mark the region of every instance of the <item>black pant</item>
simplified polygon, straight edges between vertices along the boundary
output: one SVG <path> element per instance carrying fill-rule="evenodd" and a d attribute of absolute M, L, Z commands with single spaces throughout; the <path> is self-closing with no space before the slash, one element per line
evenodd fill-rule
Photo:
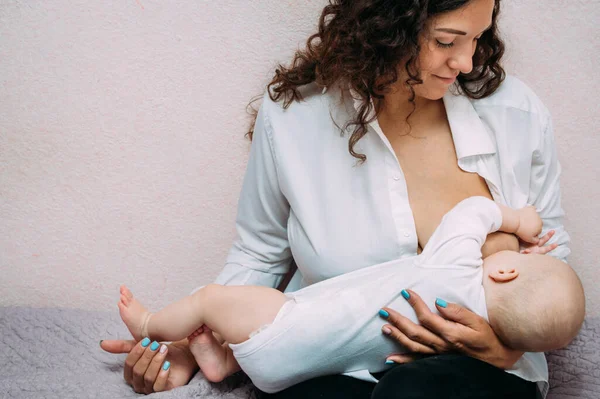
<path fill-rule="evenodd" d="M 324 376 L 303 382 L 275 394 L 257 393 L 259 398 L 280 399 L 310 399 L 314 398 L 335 399 L 440 399 L 485 398 L 535 399 L 539 397 L 535 383 L 524 380 L 479 360 L 461 355 L 441 355 L 421 359 L 408 364 L 398 365 L 384 373 L 376 373 L 375 377 L 379 380 L 378 384 L 368 382 L 341 375 Z"/>

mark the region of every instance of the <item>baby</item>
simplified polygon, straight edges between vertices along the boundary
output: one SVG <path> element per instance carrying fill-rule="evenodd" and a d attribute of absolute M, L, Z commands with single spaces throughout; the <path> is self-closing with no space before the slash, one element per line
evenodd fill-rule
<path fill-rule="evenodd" d="M 433 303 L 437 295 L 467 308 L 487 319 L 501 340 L 512 349 L 537 352 L 564 346 L 574 338 L 582 324 L 583 316 L 572 310 L 582 291 L 579 279 L 571 268 L 563 263 L 550 269 L 540 261 L 524 267 L 525 256 L 541 256 L 502 251 L 481 260 L 481 248 L 488 234 L 498 230 L 515 234 L 525 242 L 538 244 L 543 223 L 532 206 L 516 210 L 499 205 L 484 197 L 471 197 L 461 202 L 446 214 L 421 254 L 368 267 L 314 284 L 298 291 L 285 294 L 273 288 L 254 286 L 222 286 L 211 284 L 153 314 L 149 313 L 133 296 L 126 287 L 122 287 L 119 308 L 122 319 L 135 338 L 149 337 L 155 340 L 177 340 L 189 337 L 191 351 L 203 372 L 210 380 L 219 380 L 241 368 L 261 391 L 273 393 L 314 377 L 366 369 L 373 373 L 390 368 L 382 361 L 391 354 L 407 352 L 402 346 L 380 333 L 384 322 L 378 315 L 379 308 L 390 307 L 418 323 L 413 309 L 399 294 L 404 287 L 417 291 L 426 303 Z M 231 351 L 223 347 L 203 348 L 194 342 L 206 327 L 220 334 L 229 344 Z"/>

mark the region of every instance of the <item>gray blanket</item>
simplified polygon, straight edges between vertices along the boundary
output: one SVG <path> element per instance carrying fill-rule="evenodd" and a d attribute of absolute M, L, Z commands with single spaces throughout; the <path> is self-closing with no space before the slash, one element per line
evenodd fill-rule
<path fill-rule="evenodd" d="M 111 355 L 100 350 L 98 344 L 100 339 L 128 337 L 128 332 L 122 324 L 116 312 L 98 312 L 64 309 L 0 308 L 0 398 L 121 398 L 140 397 L 122 379 L 124 355 Z M 588 319 L 578 338 L 566 349 L 553 352 L 548 355 L 551 389 L 548 398 L 583 398 L 600 399 L 600 319 Z M 208 383 L 199 372 L 188 385 L 168 392 L 153 394 L 147 398 L 248 398 L 252 396 L 252 386 L 243 373 L 239 373 L 218 384 Z"/>

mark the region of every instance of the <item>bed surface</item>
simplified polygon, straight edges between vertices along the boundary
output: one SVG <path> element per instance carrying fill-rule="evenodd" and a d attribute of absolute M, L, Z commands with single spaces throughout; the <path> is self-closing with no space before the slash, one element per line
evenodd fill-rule
<path fill-rule="evenodd" d="M 124 355 L 113 355 L 102 351 L 98 345 L 100 339 L 123 338 L 130 336 L 116 313 L 67 309 L 43 309 L 20 307 L 0 307 L 0 358 L 2 370 L 0 374 L 0 397 L 5 398 L 131 398 L 144 396 L 134 393 L 122 378 Z M 600 319 L 586 319 L 578 338 L 567 348 L 549 353 L 547 357 L 550 371 L 550 399 L 577 398 L 600 399 Z M 168 392 L 152 394 L 148 398 L 188 398 L 192 397 L 233 399 L 251 397 L 252 387 L 243 373 L 239 373 L 218 384 L 207 382 L 199 372 L 188 385 Z"/>

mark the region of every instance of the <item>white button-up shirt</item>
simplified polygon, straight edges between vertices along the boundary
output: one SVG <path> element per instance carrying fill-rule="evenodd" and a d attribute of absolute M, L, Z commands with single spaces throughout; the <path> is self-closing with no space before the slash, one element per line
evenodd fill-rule
<path fill-rule="evenodd" d="M 289 269 L 293 258 L 298 268 L 286 291 L 293 291 L 305 286 L 368 266 L 417 254 L 418 241 L 403 171 L 388 140 L 375 120 L 368 125 L 368 133 L 354 146 L 355 152 L 367 155 L 367 161 L 362 165 L 347 151 L 351 128 L 341 131 L 354 116 L 360 100 L 354 99 L 349 90 L 334 86 L 322 91 L 313 84 L 301 88 L 305 101 L 294 102 L 286 109 L 265 95 L 257 118 L 248 165 L 239 201 L 236 225 L 238 235 L 229 253 L 224 269 L 215 282 L 224 285 L 259 285 L 277 287 Z M 559 182 L 560 168 L 554 143 L 552 124 L 548 110 L 528 87 L 515 77 L 508 76 L 496 93 L 484 99 L 475 100 L 448 92 L 443 99 L 452 133 L 459 167 L 465 171 L 477 173 L 484 178 L 495 201 L 516 208 L 531 204 L 536 206 L 544 223 L 543 234 L 552 228 L 557 231 L 550 243 L 557 242 L 559 247 L 549 254 L 564 261 L 570 252 L 568 247 L 569 237 L 563 226 Z M 537 381 L 543 394 L 547 392 L 548 372 L 544 355 L 527 353 L 510 372 L 531 381 Z M 358 378 L 371 379 L 370 375 L 357 373 Z"/>

